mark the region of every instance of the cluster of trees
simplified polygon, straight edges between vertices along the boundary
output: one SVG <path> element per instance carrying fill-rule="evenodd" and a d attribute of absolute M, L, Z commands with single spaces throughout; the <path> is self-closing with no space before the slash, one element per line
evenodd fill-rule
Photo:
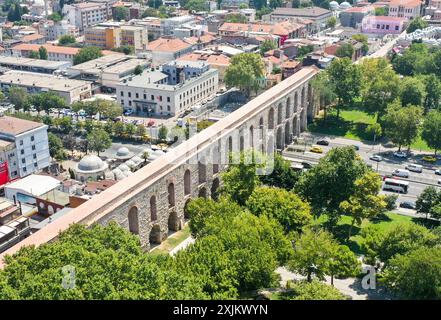
<path fill-rule="evenodd" d="M 29 111 L 30 106 L 33 105 L 39 114 L 42 111 L 44 111 L 48 114 L 50 109 L 60 109 L 66 107 L 66 103 L 64 99 L 57 94 L 51 91 L 38 93 L 29 95 L 25 89 L 18 87 L 11 87 L 8 93 L 8 97 L 10 102 L 15 105 L 15 109 L 18 110 Z"/>
<path fill-rule="evenodd" d="M 429 186 L 423 190 L 423 191 L 419 196 L 416 202 L 416 208 L 418 213 L 426 216 L 426 220 L 430 216 L 435 219 L 441 219 L 441 191 L 438 191 L 434 186 Z"/>
<path fill-rule="evenodd" d="M 258 80 L 260 78 L 264 76 L 264 65 L 260 55 L 252 53 L 243 53 L 233 57 L 230 62 L 230 64 L 226 70 L 225 75 L 225 82 L 228 87 L 237 87 L 241 90 L 244 91 L 247 96 L 249 96 L 251 91 L 253 90 L 257 92 L 260 86 Z"/>
<path fill-rule="evenodd" d="M 382 229 L 374 225 L 363 229 L 361 235 L 363 239 L 362 246 L 366 253 L 366 259 L 369 264 L 377 265 L 378 271 L 381 271 L 379 281 L 400 297 L 404 299 L 441 299 L 441 293 L 440 289 L 441 281 L 441 246 L 440 229 L 439 227 L 431 231 L 424 227 L 413 223 L 410 222 L 406 223 L 399 223 L 388 229 Z"/>
<path fill-rule="evenodd" d="M 91 60 L 96 59 L 102 56 L 102 53 L 100 48 L 93 46 L 90 46 L 80 49 L 78 53 L 74 55 L 73 60 L 73 64 L 75 65 L 83 63 Z"/>
<path fill-rule="evenodd" d="M 14 0 L 16 1 L 8 1 L 3 4 L 2 8 L 4 12 L 8 11 L 7 17 L 8 21 L 12 22 L 21 21 L 21 16 L 24 14 L 28 13 L 30 11 L 25 7 L 21 7 L 20 5 L 20 1 Z"/>
<path fill-rule="evenodd" d="M 58 39 L 58 43 L 60 46 L 64 46 L 74 44 L 76 43 L 76 40 L 74 36 L 70 35 L 63 35 Z"/>
<path fill-rule="evenodd" d="M 135 49 L 134 46 L 128 45 L 124 45 L 117 48 L 112 48 L 111 50 L 116 52 L 120 52 L 126 54 L 126 55 L 130 55 L 135 53 Z"/>
<path fill-rule="evenodd" d="M 41 46 L 38 51 L 31 51 L 29 55 L 30 58 L 45 60 L 49 59 L 48 58 L 48 53 L 46 48 L 42 46 Z"/>
<path fill-rule="evenodd" d="M 440 73 L 436 73 L 437 65 L 441 63 L 441 49 L 431 54 L 425 45 L 419 44 L 413 44 L 403 56 L 398 56 L 392 60 L 393 69 L 386 59 L 365 59 L 358 65 L 352 64 L 351 60 L 347 58 L 338 59 L 333 61 L 328 69 L 314 80 L 313 85 L 318 94 L 316 98 L 328 105 L 335 103 L 338 118 L 341 107 L 350 107 L 357 106 L 361 109 L 376 116 L 376 124 L 367 128 L 367 133 L 376 138 L 384 134 L 401 149 L 401 146 L 410 146 L 420 134 L 423 139 L 435 152 L 441 148 L 441 117 L 440 113 L 441 87 Z M 406 76 L 400 80 L 400 74 Z M 418 58 L 423 55 L 422 61 Z"/>
<path fill-rule="evenodd" d="M 123 21 L 128 21 L 130 16 L 130 13 L 128 7 L 123 6 L 119 6 L 115 8 L 114 13 L 114 19 L 118 21 L 125 20 Z"/>

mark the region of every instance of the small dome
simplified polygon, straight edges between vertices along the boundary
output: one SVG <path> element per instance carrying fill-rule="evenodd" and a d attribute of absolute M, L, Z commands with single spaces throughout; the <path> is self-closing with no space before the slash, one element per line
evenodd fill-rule
<path fill-rule="evenodd" d="M 144 160 L 139 157 L 140 156 L 136 156 L 131 159 L 136 165 L 144 161 Z"/>
<path fill-rule="evenodd" d="M 117 152 L 117 156 L 126 156 L 130 154 L 130 152 L 128 148 L 126 147 L 122 147 L 118 149 Z"/>
<path fill-rule="evenodd" d="M 345 9 L 347 9 L 351 7 L 351 3 L 350 5 L 347 1 L 345 1 L 340 4 L 340 8 Z"/>
<path fill-rule="evenodd" d="M 82 171 L 92 171 L 101 170 L 105 168 L 106 166 L 104 162 L 97 156 L 93 155 L 86 155 L 86 156 L 82 158 L 80 162 L 78 164 L 78 169 Z"/>
<path fill-rule="evenodd" d="M 339 9 L 339 5 L 337 1 L 331 1 L 329 4 L 331 10 L 335 10 Z"/>
<path fill-rule="evenodd" d="M 129 168 L 134 167 L 137 165 L 133 162 L 135 161 L 129 160 L 124 163 L 129 167 Z"/>
<path fill-rule="evenodd" d="M 130 169 L 126 164 L 122 164 L 117 168 L 120 169 L 122 172 L 126 171 L 130 171 Z"/>

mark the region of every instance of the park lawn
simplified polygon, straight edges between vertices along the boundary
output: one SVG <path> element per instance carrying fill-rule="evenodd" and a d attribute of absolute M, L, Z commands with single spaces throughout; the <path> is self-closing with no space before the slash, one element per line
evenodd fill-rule
<path fill-rule="evenodd" d="M 337 110 L 334 108 L 329 108 L 326 122 L 323 118 L 323 113 L 311 124 L 308 127 L 308 131 L 318 133 L 329 135 L 340 136 L 349 139 L 359 141 L 365 140 L 366 141 L 372 141 L 373 137 L 367 135 L 365 131 L 367 126 L 376 122 L 374 114 L 373 116 L 363 111 L 354 109 L 340 109 L 340 119 L 336 119 Z M 411 147 L 412 150 L 425 151 L 433 152 L 434 150 L 428 147 L 419 135 Z"/>
<path fill-rule="evenodd" d="M 180 230 L 173 234 L 165 240 L 162 243 L 149 253 L 149 254 L 154 255 L 167 255 L 176 247 L 186 239 L 190 236 L 190 229 L 188 224 L 186 224 L 182 230 Z"/>
<path fill-rule="evenodd" d="M 421 223 L 425 219 L 411 217 L 389 212 L 377 218 L 369 220 L 365 219 L 360 226 L 354 225 L 352 231 L 352 235 L 348 242 L 346 239 L 351 223 L 351 217 L 347 216 L 343 216 L 338 223 L 333 233 L 340 242 L 347 245 L 353 252 L 359 255 L 364 254 L 362 247 L 362 243 L 361 230 L 371 225 L 376 225 L 381 230 L 387 230 L 400 223 L 408 223 L 412 222 Z M 313 223 L 323 225 L 327 220 L 327 216 L 321 216 Z"/>

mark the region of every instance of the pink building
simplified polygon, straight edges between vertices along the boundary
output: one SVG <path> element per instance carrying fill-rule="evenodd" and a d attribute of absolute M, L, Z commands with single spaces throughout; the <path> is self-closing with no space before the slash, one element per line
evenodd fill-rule
<path fill-rule="evenodd" d="M 400 34 L 404 30 L 408 20 L 407 18 L 396 17 L 384 16 L 368 16 L 363 19 L 362 24 L 362 33 L 385 34 Z"/>
<path fill-rule="evenodd" d="M 404 18 L 413 19 L 421 15 L 423 1 L 419 0 L 391 0 L 389 4 L 389 16 L 394 17 L 400 17 Z"/>

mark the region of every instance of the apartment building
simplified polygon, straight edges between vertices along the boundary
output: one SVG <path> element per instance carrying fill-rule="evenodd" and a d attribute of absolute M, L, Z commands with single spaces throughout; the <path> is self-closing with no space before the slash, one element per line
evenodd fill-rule
<path fill-rule="evenodd" d="M 82 33 L 86 28 L 107 20 L 111 17 L 111 8 L 105 3 L 90 3 L 85 2 L 68 5 L 64 5 L 62 11 L 68 22 L 69 23 L 76 26 Z"/>
<path fill-rule="evenodd" d="M 56 23 L 50 20 L 47 20 L 40 23 L 38 27 L 40 34 L 44 35 L 47 41 L 53 41 L 58 39 L 63 36 L 67 35 L 72 36 L 76 38 L 79 37 L 79 28 L 71 24 L 70 25 L 66 19 Z"/>
<path fill-rule="evenodd" d="M 147 52 L 150 52 L 152 56 L 152 63 L 155 65 L 160 65 L 169 62 L 178 58 L 193 51 L 193 46 L 185 41 L 180 39 L 169 37 L 163 37 L 149 43 L 147 47 Z"/>
<path fill-rule="evenodd" d="M 314 26 L 313 31 L 318 31 L 323 29 L 326 27 L 326 23 L 329 18 L 333 16 L 331 11 L 323 8 L 317 7 L 308 7 L 306 8 L 277 8 L 271 13 L 262 17 L 262 21 L 276 22 L 289 21 L 294 22 L 298 22 L 304 19 L 308 20 L 313 21 Z"/>
<path fill-rule="evenodd" d="M 389 3 L 389 16 L 391 17 L 406 18 L 410 20 L 420 16 L 422 11 L 423 3 L 421 0 L 391 0 Z"/>
<path fill-rule="evenodd" d="M 106 49 L 111 49 L 120 47 L 126 45 L 133 46 L 136 52 L 144 51 L 147 49 L 148 41 L 148 32 L 146 27 L 125 25 L 112 25 L 108 26 L 102 25 L 90 27 L 85 30 L 84 38 L 86 45 L 91 45 Z"/>
<path fill-rule="evenodd" d="M 174 61 L 163 66 L 161 70 L 157 69 L 144 71 L 141 75 L 130 77 L 119 83 L 116 88 L 117 96 L 118 100 L 124 108 L 133 110 L 138 113 L 144 113 L 148 115 L 162 115 L 173 116 L 179 114 L 208 99 L 216 93 L 218 89 L 218 71 L 215 69 L 210 69 L 208 64 L 203 62 L 178 61 Z"/>
<path fill-rule="evenodd" d="M 47 131 L 47 126 L 43 124 L 18 118 L 0 115 L 0 144 L 2 152 L 0 152 L 0 162 L 8 162 L 8 167 L 10 180 L 23 177 L 39 171 L 49 166 L 50 162 L 50 158 Z"/>
<path fill-rule="evenodd" d="M 8 71 L 0 76 L 0 89 L 6 92 L 9 88 L 14 86 L 21 87 L 27 90 L 29 94 L 41 92 L 50 91 L 54 92 L 63 98 L 67 104 L 71 104 L 76 101 L 82 100 L 91 96 L 91 83 L 86 81 L 77 80 L 44 74 L 16 71 Z"/>

